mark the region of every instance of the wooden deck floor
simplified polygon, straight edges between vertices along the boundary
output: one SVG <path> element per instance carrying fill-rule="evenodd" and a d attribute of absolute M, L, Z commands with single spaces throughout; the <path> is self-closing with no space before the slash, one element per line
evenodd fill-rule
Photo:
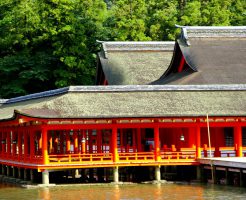
<path fill-rule="evenodd" d="M 198 162 L 202 164 L 212 165 L 219 166 L 228 167 L 237 168 L 241 168 L 246 169 L 246 157 L 222 157 L 224 158 L 219 157 L 215 157 L 213 158 L 202 158 L 198 159 Z"/>

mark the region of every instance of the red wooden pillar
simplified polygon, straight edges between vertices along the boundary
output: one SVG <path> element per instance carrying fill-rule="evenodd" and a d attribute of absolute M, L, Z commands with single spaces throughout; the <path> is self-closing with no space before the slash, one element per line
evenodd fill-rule
<path fill-rule="evenodd" d="M 111 151 L 113 154 L 113 161 L 116 162 L 117 162 L 119 158 L 118 154 L 117 141 L 117 127 L 113 127 L 112 130 L 112 143 L 111 148 L 112 146 L 112 151 Z"/>
<path fill-rule="evenodd" d="M 35 152 L 35 131 L 31 130 L 30 133 L 30 155 L 31 161 L 33 161 Z"/>
<path fill-rule="evenodd" d="M 76 131 L 73 132 L 74 146 L 74 153 L 76 153 L 77 155 L 78 151 L 78 132 Z"/>
<path fill-rule="evenodd" d="M 41 154 L 42 150 L 42 134 L 41 132 L 38 138 L 38 153 Z"/>
<path fill-rule="evenodd" d="M 141 129 L 139 128 L 137 128 L 137 151 L 140 152 L 142 151 L 142 147 L 141 138 Z"/>
<path fill-rule="evenodd" d="M 60 152 L 58 153 L 63 154 L 64 152 L 64 131 L 60 131 Z"/>
<path fill-rule="evenodd" d="M 53 139 L 52 132 L 48 132 L 48 136 L 49 146 L 49 151 L 48 151 L 50 154 L 53 153 Z"/>
<path fill-rule="evenodd" d="M 28 133 L 26 130 L 24 133 L 24 159 L 26 160 L 28 156 Z"/>
<path fill-rule="evenodd" d="M 93 152 L 93 148 L 92 135 L 92 130 L 88 130 L 88 136 L 89 140 L 88 141 L 89 149 L 89 153 L 92 154 Z"/>
<path fill-rule="evenodd" d="M 124 142 L 125 144 L 124 139 L 124 129 L 121 128 L 120 131 L 120 150 L 121 148 L 120 152 L 126 152 L 126 146 L 124 146 Z"/>
<path fill-rule="evenodd" d="M 101 130 L 97 130 L 97 153 L 102 153 L 102 131 Z"/>
<path fill-rule="evenodd" d="M 3 149 L 3 143 L 2 142 L 3 140 L 2 133 L 3 135 L 2 130 L 0 127 L 0 142 L 1 142 L 0 146 L 0 150 L 1 156 L 3 152 L 2 153 Z"/>
<path fill-rule="evenodd" d="M 80 153 L 85 154 L 86 152 L 86 137 L 85 130 L 82 130 L 82 137 L 81 144 L 82 142 L 81 146 L 81 150 L 82 152 Z"/>
<path fill-rule="evenodd" d="M 197 158 L 201 158 L 201 131 L 199 126 L 197 126 L 196 129 L 196 156 Z"/>
<path fill-rule="evenodd" d="M 2 129 L 2 138 L 1 142 L 2 150 L 2 157 L 4 158 L 6 155 L 6 136 L 5 129 Z"/>
<path fill-rule="evenodd" d="M 56 131 L 54 133 L 54 154 L 57 154 L 58 152 L 58 135 Z"/>
<path fill-rule="evenodd" d="M 196 132 L 195 127 L 192 127 L 188 128 L 188 134 L 186 139 L 188 144 L 188 147 L 193 148 L 196 144 Z"/>
<path fill-rule="evenodd" d="M 239 126 L 234 127 L 234 136 L 235 140 L 234 140 L 236 152 L 236 156 L 241 157 L 243 157 L 242 148 L 242 127 L 238 125 Z"/>
<path fill-rule="evenodd" d="M 42 129 L 41 135 L 42 133 L 42 152 L 43 160 L 43 164 L 47 164 L 49 163 L 48 150 L 48 139 L 47 130 L 44 126 Z"/>
<path fill-rule="evenodd" d="M 10 156 L 11 156 L 11 132 L 13 131 L 8 128 L 7 131 L 7 155 Z"/>
<path fill-rule="evenodd" d="M 160 153 L 160 148 L 159 133 L 159 126 L 155 126 L 154 129 L 154 140 L 155 154 L 155 159 L 156 161 L 160 161 L 161 160 Z"/>
<path fill-rule="evenodd" d="M 20 161 L 22 158 L 22 133 L 20 128 L 18 128 L 18 157 Z"/>
<path fill-rule="evenodd" d="M 71 151 L 70 147 L 71 143 L 70 138 L 70 132 L 68 131 L 66 131 L 66 153 L 69 154 L 70 154 L 70 149 Z"/>
<path fill-rule="evenodd" d="M 15 156 L 16 154 L 16 146 L 17 138 L 16 131 L 14 128 L 12 135 L 12 155 Z"/>
<path fill-rule="evenodd" d="M 136 129 L 132 129 L 132 137 L 133 143 L 132 141 L 133 145 L 133 151 L 136 152 L 136 147 L 137 149 L 136 145 L 137 147 L 136 142 Z"/>

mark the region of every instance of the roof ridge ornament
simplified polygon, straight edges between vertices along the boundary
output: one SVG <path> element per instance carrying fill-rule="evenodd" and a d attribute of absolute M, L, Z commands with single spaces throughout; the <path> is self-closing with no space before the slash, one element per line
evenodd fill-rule
<path fill-rule="evenodd" d="M 190 46 L 190 44 L 187 32 L 186 26 L 175 25 L 176 28 L 181 28 L 181 39 L 184 40 L 187 46 Z"/>
<path fill-rule="evenodd" d="M 107 49 L 105 43 L 105 41 L 96 40 L 97 43 L 101 44 L 102 50 L 104 54 L 105 59 L 109 58 L 108 57 L 107 54 Z"/>

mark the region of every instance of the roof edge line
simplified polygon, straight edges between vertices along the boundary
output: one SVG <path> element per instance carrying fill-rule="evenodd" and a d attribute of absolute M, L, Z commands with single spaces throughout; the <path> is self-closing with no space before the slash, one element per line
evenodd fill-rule
<path fill-rule="evenodd" d="M 237 90 L 242 91 L 246 91 L 246 84 L 232 84 L 228 85 L 225 84 L 221 85 L 125 85 L 127 86 L 122 85 L 100 86 L 71 86 L 53 90 L 37 93 L 19 97 L 13 98 L 8 100 L 4 103 L 1 105 L 15 103 L 19 102 L 46 97 L 48 97 L 63 94 L 70 92 L 141 92 L 147 92 L 170 91 L 212 91 L 210 90 L 217 91 L 219 90 L 224 91 L 228 91 L 232 90 L 237 91 Z"/>
<path fill-rule="evenodd" d="M 207 29 L 216 30 L 222 30 L 226 29 L 231 30 L 242 30 L 246 29 L 246 26 L 184 26 L 175 24 L 175 27 L 178 28 L 184 28 L 192 30 L 198 29 L 199 30 Z"/>
<path fill-rule="evenodd" d="M 127 86 L 120 85 L 100 86 L 70 86 L 68 92 L 133 92 L 144 91 L 148 92 L 155 91 L 209 91 L 213 90 L 215 91 L 220 90 L 224 91 L 233 90 L 237 90 L 246 91 L 246 84 L 230 84 L 226 85 L 226 84 L 221 85 L 217 85 L 213 84 L 215 85 L 125 85 Z"/>
<path fill-rule="evenodd" d="M 58 94 L 62 94 L 67 92 L 69 91 L 69 87 L 63 87 L 65 88 L 61 88 L 47 91 L 31 94 L 23 96 L 12 98 L 7 100 L 2 104 L 7 104 L 19 102 L 27 100 L 35 99 L 45 97 L 53 96 Z"/>

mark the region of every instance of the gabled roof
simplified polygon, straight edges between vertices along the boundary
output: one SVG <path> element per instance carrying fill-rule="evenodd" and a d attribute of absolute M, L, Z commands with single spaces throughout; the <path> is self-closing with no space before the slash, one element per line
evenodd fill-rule
<path fill-rule="evenodd" d="M 180 38 L 176 42 L 174 56 L 171 64 L 168 69 L 160 79 L 153 84 L 192 84 L 190 85 L 199 84 L 246 84 L 246 26 L 241 27 L 180 27 L 182 29 Z M 181 73 L 177 73 L 177 69 L 183 56 L 185 60 L 185 65 Z"/>
<path fill-rule="evenodd" d="M 177 117 L 206 116 L 207 112 L 211 116 L 246 116 L 246 85 L 231 85 L 185 86 L 141 85 L 133 86 L 73 86 L 61 89 L 44 92 L 11 99 L 0 106 L 0 120 L 9 120 L 15 118 L 17 113 L 27 116 L 39 118 L 57 118 L 61 119 L 74 118 L 114 118 L 137 117 Z"/>
<path fill-rule="evenodd" d="M 102 51 L 98 54 L 100 63 L 106 79 L 109 85 L 137 85 L 148 84 L 160 78 L 169 65 L 172 57 L 173 56 L 174 42 L 102 42 Z"/>

